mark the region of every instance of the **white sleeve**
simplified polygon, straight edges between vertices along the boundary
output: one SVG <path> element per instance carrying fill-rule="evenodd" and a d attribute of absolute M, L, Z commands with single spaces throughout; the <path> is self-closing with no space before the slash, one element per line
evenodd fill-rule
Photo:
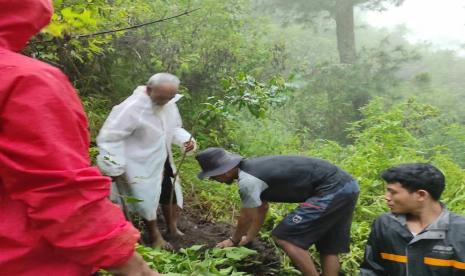
<path fill-rule="evenodd" d="M 242 206 L 244 208 L 256 208 L 262 205 L 261 194 L 264 190 L 268 188 L 267 184 L 261 180 L 251 175 L 247 174 L 241 173 L 241 176 L 239 180 L 239 192 L 241 200 Z"/>
<path fill-rule="evenodd" d="M 182 127 L 182 120 L 178 109 L 176 105 L 174 107 L 174 115 L 176 118 L 176 124 L 175 129 L 173 133 L 173 138 L 172 143 L 182 148 L 184 147 L 184 143 L 188 142 L 191 137 L 191 134 Z M 197 145 L 196 146 L 196 142 L 192 137 L 192 141 L 194 142 L 194 150 L 196 149 Z"/>
<path fill-rule="evenodd" d="M 124 103 L 114 107 L 105 122 L 96 140 L 99 148 L 99 154 L 97 157 L 97 163 L 104 174 L 111 176 L 117 176 L 123 174 L 125 171 L 125 164 L 126 166 L 124 140 L 137 128 L 140 118 L 140 111 L 133 105 Z"/>

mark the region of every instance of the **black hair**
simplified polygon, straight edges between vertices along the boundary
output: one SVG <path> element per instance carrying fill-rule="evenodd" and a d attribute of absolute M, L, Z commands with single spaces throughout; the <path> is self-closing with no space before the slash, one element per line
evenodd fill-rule
<path fill-rule="evenodd" d="M 420 190 L 424 190 L 428 192 L 434 200 L 438 201 L 445 187 L 445 177 L 442 172 L 431 164 L 423 163 L 411 163 L 409 164 L 403 164 L 389 168 L 382 173 L 381 176 L 387 183 L 393 183 L 398 182 L 411 193 Z"/>

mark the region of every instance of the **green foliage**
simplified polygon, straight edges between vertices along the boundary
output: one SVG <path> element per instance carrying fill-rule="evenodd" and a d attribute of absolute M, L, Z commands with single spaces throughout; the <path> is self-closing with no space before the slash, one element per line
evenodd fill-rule
<path fill-rule="evenodd" d="M 301 136 L 295 133 L 295 130 L 288 127 L 272 114 L 268 114 L 269 118 L 260 120 L 254 120 L 249 116 L 242 116 L 237 119 L 235 127 L 228 131 L 229 140 L 231 141 L 230 148 L 236 152 L 248 157 L 276 154 L 282 154 L 297 153 L 301 151 L 303 145 L 302 144 Z"/>
<path fill-rule="evenodd" d="M 258 253 L 245 247 L 234 247 L 222 249 L 216 248 L 210 249 L 206 249 L 201 245 L 195 245 L 189 248 L 182 249 L 177 253 L 146 247 L 138 245 L 136 249 L 138 253 L 142 255 L 151 268 L 167 276 L 186 275 L 204 275 L 213 276 L 230 275 L 234 276 L 249 275 L 243 272 L 238 272 L 238 267 L 248 261 L 248 257 Z M 107 271 L 99 271 L 103 275 L 110 275 Z"/>
<path fill-rule="evenodd" d="M 417 57 L 414 53 L 400 47 L 393 51 L 388 52 L 382 49 L 368 49 L 361 51 L 357 63 L 350 65 L 324 63 L 314 67 L 305 78 L 306 84 L 301 86 L 296 92 L 283 111 L 290 119 L 293 126 L 308 132 L 310 138 L 317 138 L 328 139 L 346 143 L 352 141 L 345 131 L 348 124 L 361 118 L 360 108 L 366 104 L 373 97 L 386 94 L 401 81 L 394 74 L 404 63 Z"/>
<path fill-rule="evenodd" d="M 40 38 L 32 43 L 37 43 L 36 50 L 37 57 L 52 61 L 58 61 L 62 64 L 66 64 L 78 62 L 83 63 L 92 60 L 96 55 L 100 55 L 112 51 L 111 43 L 114 37 L 119 37 L 121 33 L 99 36 L 94 36 L 84 39 L 77 38 L 78 36 L 90 34 L 101 31 L 106 30 L 129 26 L 134 19 L 139 17 L 151 9 L 151 5 L 145 1 L 140 0 L 128 2 L 120 0 L 115 1 L 103 0 L 54 0 L 54 6 L 55 12 L 49 25 L 44 29 Z M 55 43 L 49 43 L 50 40 Z"/>
<path fill-rule="evenodd" d="M 421 143 L 424 143 L 425 147 L 428 146 L 431 148 L 436 148 L 439 150 L 452 157 L 454 161 L 460 165 L 460 166 L 465 167 L 465 153 L 463 150 L 465 147 L 465 126 L 454 122 L 450 123 L 442 123 L 442 125 L 440 121 L 428 126 L 429 128 L 426 135 L 421 139 Z"/>
<path fill-rule="evenodd" d="M 96 95 L 94 96 L 82 97 L 82 102 L 88 118 L 89 124 L 89 129 L 92 135 L 92 138 L 95 138 L 103 124 L 110 110 L 109 104 L 109 100 L 101 96 Z"/>
<path fill-rule="evenodd" d="M 243 71 L 260 78 L 275 75 L 274 67 L 280 65 L 275 63 L 268 65 L 268 59 L 279 56 L 279 48 L 274 47 L 275 41 L 264 41 L 263 35 L 268 25 L 264 20 L 248 16 L 252 8 L 248 0 L 234 1 L 181 1 L 167 4 L 165 0 L 148 1 L 67 0 L 55 2 L 55 13 L 52 22 L 36 40 L 32 42 L 26 52 L 45 60 L 60 65 L 84 96 L 97 94 L 107 96 L 113 104 L 128 95 L 137 85 L 144 84 L 151 74 L 162 71 L 168 71 L 177 75 L 183 80 L 183 93 L 197 96 L 192 98 L 194 103 L 201 103 L 216 90 L 221 90 L 220 80 Z M 193 8 L 201 8 L 189 15 L 134 30 L 104 35 L 78 38 L 79 35 L 115 29 L 170 16 Z"/>
<path fill-rule="evenodd" d="M 236 77 L 230 77 L 222 81 L 224 94 L 222 97 L 216 96 L 209 97 L 206 102 L 199 104 L 204 109 L 199 111 L 193 125 L 199 133 L 196 138 L 201 142 L 227 145 L 232 143 L 234 137 L 231 136 L 223 130 L 230 129 L 239 129 L 238 121 L 245 115 L 240 112 L 245 108 L 256 119 L 263 119 L 270 108 L 274 108 L 282 106 L 290 93 L 291 89 L 290 85 L 284 81 L 281 77 L 273 77 L 266 83 L 257 81 L 253 76 L 241 73 Z"/>
<path fill-rule="evenodd" d="M 225 100 L 229 102 L 232 105 L 237 106 L 240 111 L 244 106 L 249 110 L 251 114 L 257 118 L 264 118 L 267 110 L 270 107 L 282 105 L 286 99 L 286 90 L 288 87 L 282 78 L 274 78 L 270 80 L 268 84 L 257 81 L 254 77 L 242 73 L 236 78 L 228 78 L 223 81 L 223 87 L 226 92 Z"/>
<path fill-rule="evenodd" d="M 241 263 L 246 262 L 247 257 L 258 253 L 245 247 L 234 247 L 222 249 L 217 248 L 209 249 L 204 249 L 202 245 L 194 245 L 192 247 L 180 250 L 179 255 L 165 251 L 139 246 L 137 250 L 144 258 L 151 267 L 166 275 L 233 275 L 238 276 L 247 274 L 242 272 L 237 271 L 238 267 Z"/>

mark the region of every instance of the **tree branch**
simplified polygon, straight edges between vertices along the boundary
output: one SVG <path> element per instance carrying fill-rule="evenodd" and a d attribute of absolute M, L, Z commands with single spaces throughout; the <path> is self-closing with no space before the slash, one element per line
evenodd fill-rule
<path fill-rule="evenodd" d="M 197 8 L 195 9 L 186 11 L 182 13 L 168 17 L 166 17 L 159 19 L 139 24 L 127 27 L 115 29 L 96 32 L 97 33 L 84 34 L 73 36 L 66 37 L 67 40 L 74 39 L 88 38 L 90 37 L 107 34 L 119 32 L 143 27 L 149 25 L 166 21 L 183 16 L 187 15 L 196 11 L 200 9 L 201 8 Z M 40 41 L 31 42 L 28 44 L 35 44 L 48 43 L 54 41 L 54 39 L 50 39 L 52 40 Z"/>
<path fill-rule="evenodd" d="M 201 8 L 195 8 L 197 9 L 190 10 L 173 16 L 160 19 L 143 23 L 123 28 L 110 30 L 102 31 L 94 33 L 74 36 L 74 38 L 83 38 L 112 33 L 134 29 L 146 26 L 152 24 L 163 22 L 169 20 L 186 15 L 187 15 L 200 9 Z"/>

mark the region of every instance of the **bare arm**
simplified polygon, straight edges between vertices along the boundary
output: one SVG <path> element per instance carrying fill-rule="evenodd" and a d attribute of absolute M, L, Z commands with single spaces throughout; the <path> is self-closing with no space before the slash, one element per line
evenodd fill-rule
<path fill-rule="evenodd" d="M 245 245 L 254 240 L 262 226 L 264 222 L 269 206 L 267 202 L 263 202 L 263 204 L 259 207 L 254 209 L 257 209 L 256 215 L 252 222 L 251 223 L 247 232 L 245 239 L 241 239 L 240 245 Z"/>
<path fill-rule="evenodd" d="M 238 243 L 241 240 L 242 236 L 246 235 L 251 227 L 255 222 L 257 217 L 258 217 L 258 208 L 241 208 L 240 215 L 238 219 L 238 221 L 236 229 L 232 237 L 232 239 Z"/>
<path fill-rule="evenodd" d="M 268 208 L 268 203 L 264 202 L 260 207 L 254 208 L 242 208 L 240 212 L 236 229 L 232 237 L 217 244 L 217 247 L 223 248 L 238 245 L 244 245 L 250 242 L 255 238 L 259 231 L 264 221 Z M 246 238 L 242 238 L 244 235 Z"/>
<path fill-rule="evenodd" d="M 252 223 L 255 219 L 257 216 L 258 212 L 258 208 L 241 208 L 236 229 L 232 237 L 221 242 L 216 245 L 217 247 L 221 248 L 234 246 L 238 245 L 241 240 L 242 236 L 246 234 L 248 231 Z"/>

